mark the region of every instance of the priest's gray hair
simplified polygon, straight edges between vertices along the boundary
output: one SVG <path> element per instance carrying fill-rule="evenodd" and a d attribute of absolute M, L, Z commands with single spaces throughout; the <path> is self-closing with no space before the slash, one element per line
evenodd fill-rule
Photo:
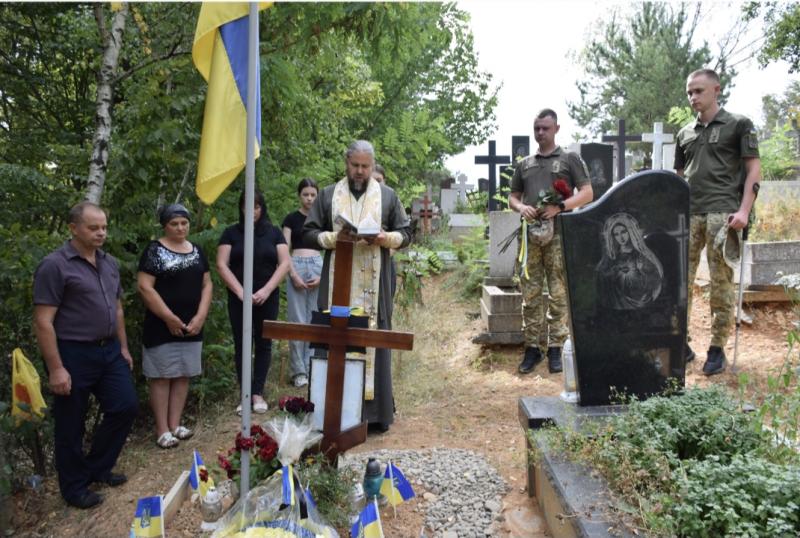
<path fill-rule="evenodd" d="M 375 154 L 373 145 L 369 141 L 363 140 L 356 140 L 349 145 L 345 154 L 345 158 L 348 159 L 355 153 L 366 153 L 370 155 L 374 160 Z"/>

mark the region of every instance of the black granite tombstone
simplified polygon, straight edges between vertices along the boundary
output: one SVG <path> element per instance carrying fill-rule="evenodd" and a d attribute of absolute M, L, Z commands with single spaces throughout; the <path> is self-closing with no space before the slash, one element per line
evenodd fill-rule
<path fill-rule="evenodd" d="M 585 144 L 580 144 L 579 150 L 582 157 L 588 168 L 594 196 L 594 199 L 598 199 L 610 189 L 613 183 L 613 145 L 600 143 L 589 143 Z"/>
<path fill-rule="evenodd" d="M 489 187 L 490 183 L 489 179 L 483 178 L 479 178 L 478 181 L 478 191 L 481 192 L 489 192 Z"/>
<path fill-rule="evenodd" d="M 689 190 L 687 182 L 674 173 L 662 171 L 648 171 L 631 176 L 612 187 L 602 198 L 580 209 L 559 216 L 577 379 L 581 406 L 610 404 L 616 393 L 634 395 L 643 399 L 670 386 L 671 380 L 683 386 L 685 373 L 684 351 L 687 333 L 687 292 L 689 217 Z"/>
<path fill-rule="evenodd" d="M 454 177 L 449 177 L 440 181 L 440 189 L 450 189 L 455 181 Z"/>

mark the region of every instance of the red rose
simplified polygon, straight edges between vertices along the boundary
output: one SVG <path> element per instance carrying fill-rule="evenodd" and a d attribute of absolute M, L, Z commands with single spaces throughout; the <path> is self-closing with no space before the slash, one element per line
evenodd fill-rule
<path fill-rule="evenodd" d="M 204 468 L 199 470 L 199 477 L 201 481 L 206 482 L 208 481 L 208 477 L 209 475 L 207 469 Z"/>
<path fill-rule="evenodd" d="M 286 396 L 279 398 L 279 409 L 281 410 L 285 410 L 285 408 L 286 402 L 292 397 Z"/>
<path fill-rule="evenodd" d="M 557 179 L 553 184 L 553 189 L 557 192 L 565 199 L 569 198 L 572 194 L 572 190 L 566 181 L 562 179 Z"/>
<path fill-rule="evenodd" d="M 257 424 L 253 424 L 255 425 L 251 425 L 250 434 L 252 436 L 263 435 L 266 433 L 265 432 L 261 426 Z"/>
<path fill-rule="evenodd" d="M 236 447 L 238 451 L 245 450 L 249 450 L 254 447 L 254 443 L 253 438 L 249 437 L 245 438 L 246 437 L 237 436 L 236 443 Z"/>

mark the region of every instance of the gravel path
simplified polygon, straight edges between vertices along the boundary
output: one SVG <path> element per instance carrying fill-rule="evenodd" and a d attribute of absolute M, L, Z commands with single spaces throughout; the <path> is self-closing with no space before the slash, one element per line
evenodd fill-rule
<path fill-rule="evenodd" d="M 385 450 L 343 455 L 339 465 L 353 468 L 362 475 L 369 456 L 377 458 L 385 469 L 386 462 L 390 460 L 400 469 L 415 489 L 425 516 L 426 530 L 429 536 L 440 538 L 480 538 L 496 535 L 495 523 L 501 519 L 502 497 L 509 489 L 500 475 L 481 454 L 462 449 L 447 449 L 437 448 L 422 450 Z"/>

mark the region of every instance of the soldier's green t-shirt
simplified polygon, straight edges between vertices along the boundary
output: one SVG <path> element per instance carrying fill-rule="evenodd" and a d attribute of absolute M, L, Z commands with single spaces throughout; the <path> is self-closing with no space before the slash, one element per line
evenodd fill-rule
<path fill-rule="evenodd" d="M 540 190 L 549 190 L 557 179 L 564 179 L 573 189 L 589 183 L 590 179 L 587 167 L 581 157 L 576 153 L 562 150 L 561 146 L 556 146 L 555 150 L 547 156 L 537 154 L 531 155 L 520 161 L 515 168 L 511 184 L 511 192 L 523 192 L 522 202 L 527 205 L 535 206 L 538 200 Z"/>
<path fill-rule="evenodd" d="M 723 213 L 731 213 L 739 209 L 741 195 L 738 189 L 745 179 L 744 158 L 759 158 L 757 133 L 751 120 L 744 116 L 730 113 L 721 108 L 713 119 L 705 126 L 698 119 L 682 128 L 678 133 L 674 165 L 674 169 L 683 169 L 690 186 L 690 214 Z"/>

